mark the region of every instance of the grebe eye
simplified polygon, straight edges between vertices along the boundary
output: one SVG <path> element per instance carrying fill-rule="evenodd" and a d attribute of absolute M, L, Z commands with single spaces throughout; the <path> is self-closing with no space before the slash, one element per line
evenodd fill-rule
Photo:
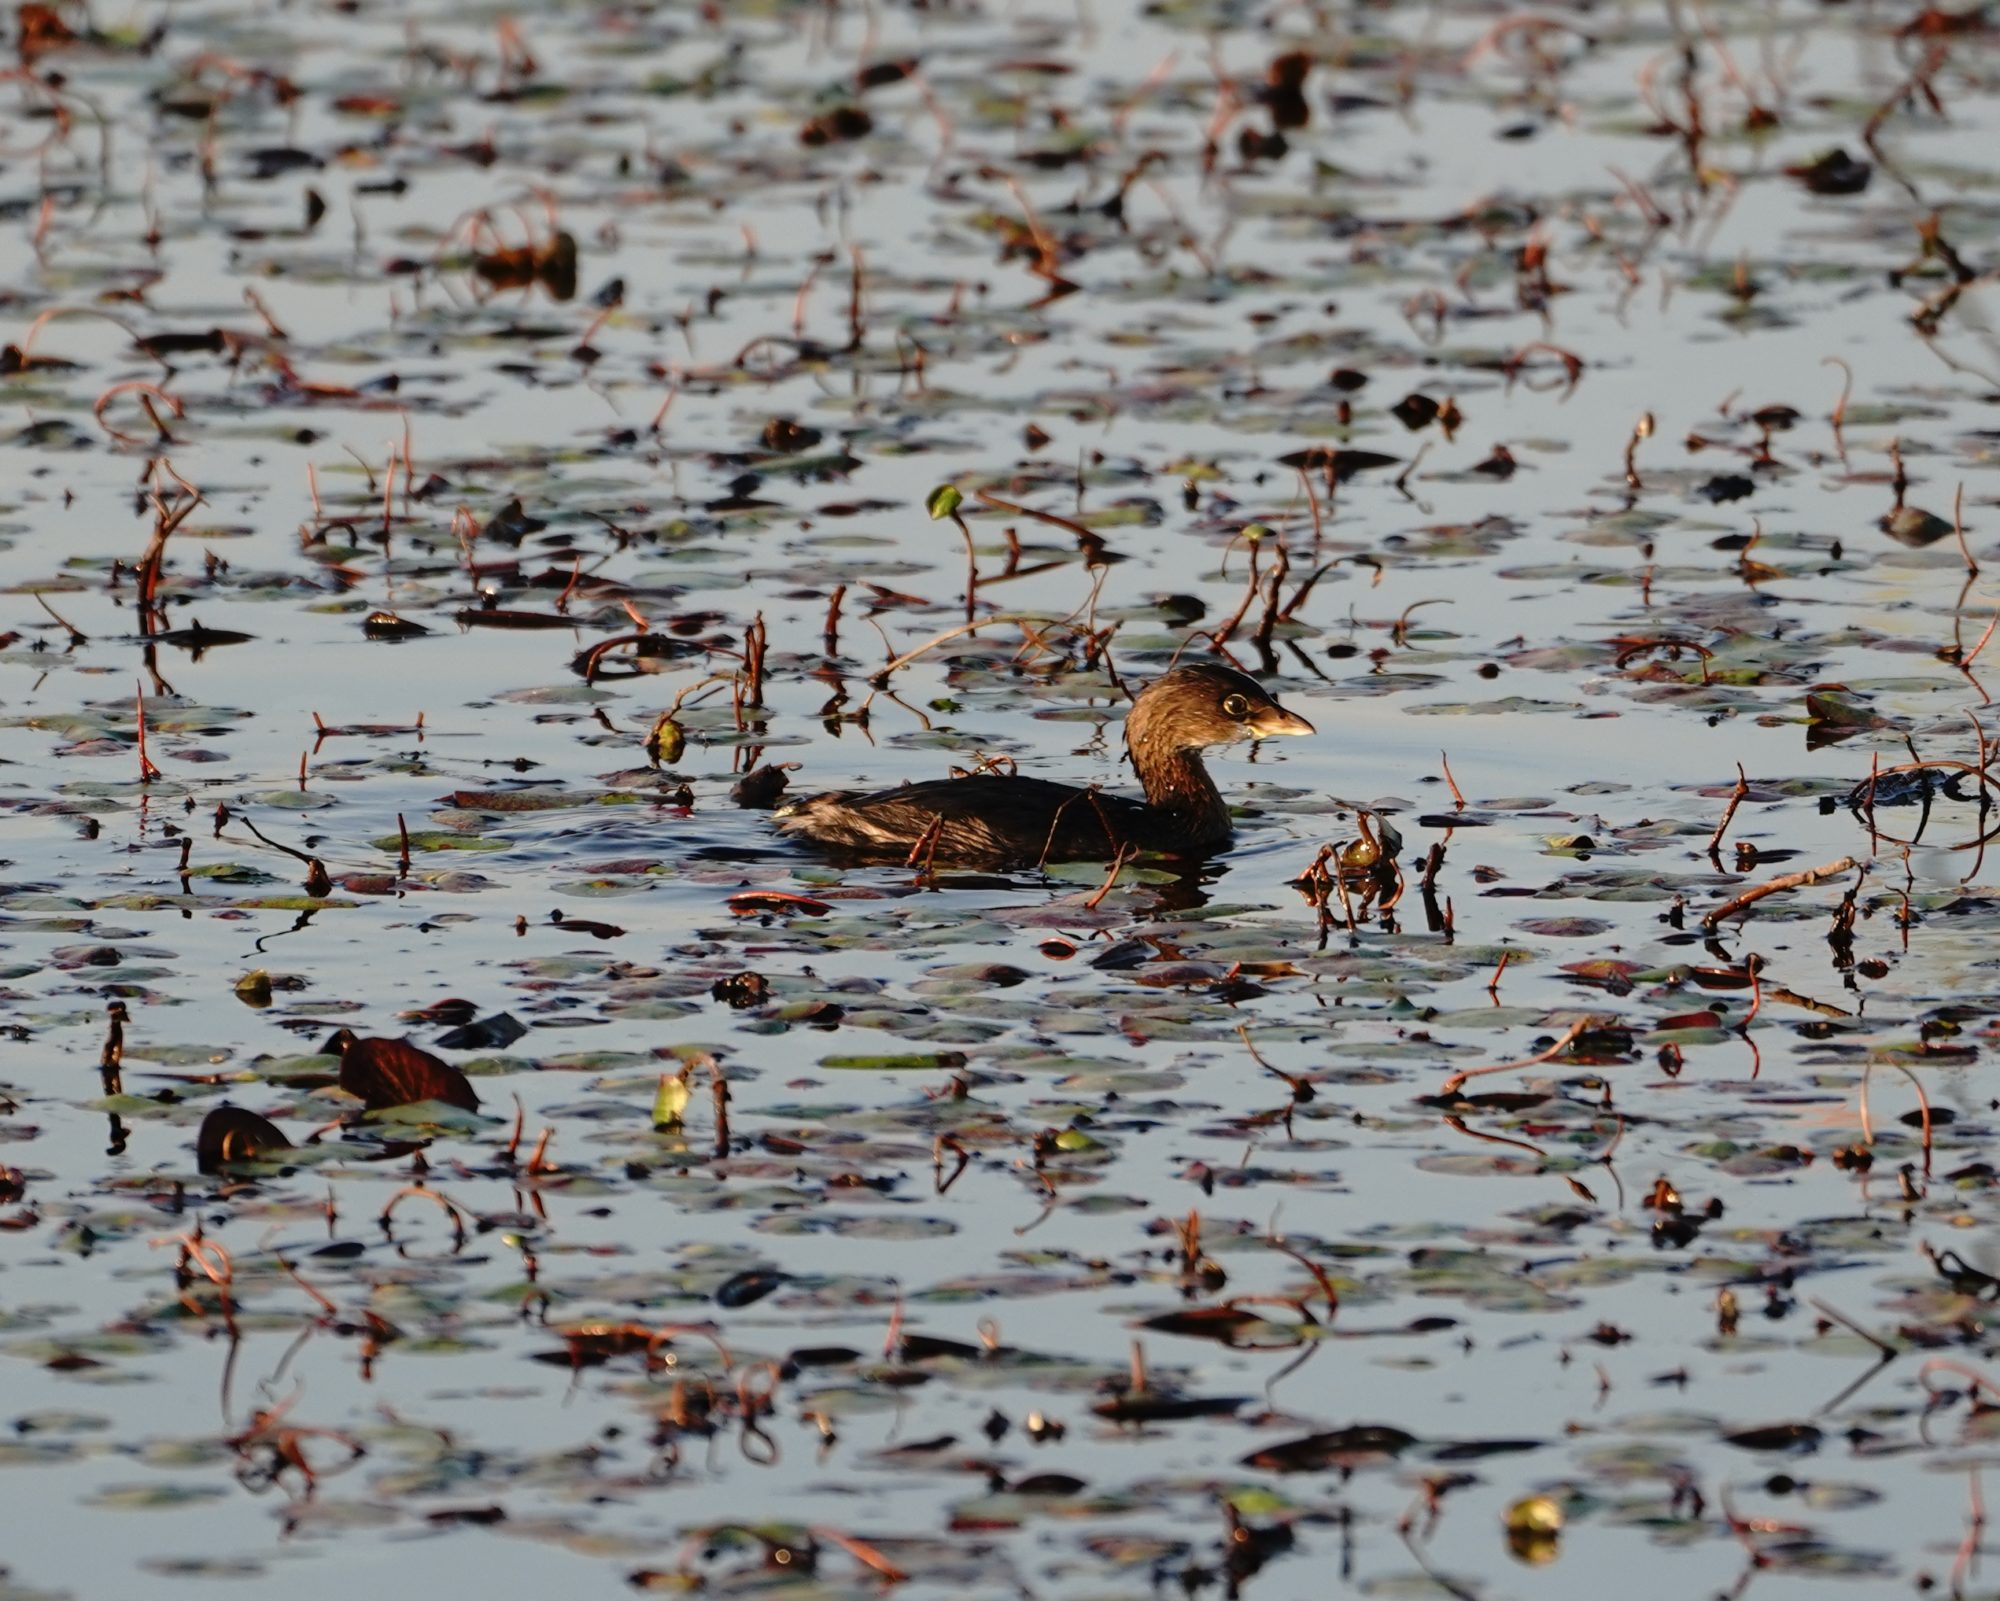
<path fill-rule="evenodd" d="M 1234 720 L 1242 720 L 1248 715 L 1249 705 L 1245 697 L 1237 693 L 1233 693 L 1222 699 L 1221 708 L 1225 715 Z"/>

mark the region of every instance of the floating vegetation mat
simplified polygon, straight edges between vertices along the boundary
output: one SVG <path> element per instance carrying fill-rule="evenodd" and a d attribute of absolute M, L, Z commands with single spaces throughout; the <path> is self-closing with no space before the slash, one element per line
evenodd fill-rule
<path fill-rule="evenodd" d="M 1600 1597 L 1615 1574 L 1637 1595 L 1999 1594 L 1982 1485 L 2000 1399 L 1994 1044 L 2000 1025 L 2000 726 L 1987 694 L 2000 584 L 2000 20 L 1981 4 L 1403 5 L 1224 0 L 478 6 L 52 2 L 11 7 L 0 260 L 0 1464 L 3 1601 L 220 1593 L 542 1595 Z M 1211 753 L 1235 839 L 1210 855 L 972 863 L 936 833 L 858 861 L 783 835 L 777 810 L 806 796 L 977 772 L 1134 793 L 1121 730 L 1133 694 L 1179 661 L 1249 672 L 1317 733 Z"/>

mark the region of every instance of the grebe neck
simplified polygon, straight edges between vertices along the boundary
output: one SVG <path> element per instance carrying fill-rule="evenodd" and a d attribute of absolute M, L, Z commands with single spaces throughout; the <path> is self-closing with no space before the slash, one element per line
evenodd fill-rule
<path fill-rule="evenodd" d="M 1198 751 L 1172 744 L 1144 726 L 1133 731 L 1129 744 L 1134 766 L 1148 803 L 1156 809 L 1169 814 L 1195 838 L 1226 836 L 1229 831 L 1227 808 Z"/>

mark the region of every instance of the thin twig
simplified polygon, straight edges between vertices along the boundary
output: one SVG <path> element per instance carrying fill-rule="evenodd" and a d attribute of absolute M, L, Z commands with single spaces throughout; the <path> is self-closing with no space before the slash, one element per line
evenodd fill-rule
<path fill-rule="evenodd" d="M 1818 1298 L 1809 1298 L 1809 1304 L 1831 1320 L 1841 1325 L 1876 1348 L 1886 1360 L 1901 1354 L 1900 1349 L 1883 1340 L 1852 1319 Z"/>
<path fill-rule="evenodd" d="M 1453 796 L 1457 809 L 1463 810 L 1467 803 L 1454 778 L 1450 768 L 1447 754 L 1441 751 L 1441 760 L 1444 776 Z"/>
<path fill-rule="evenodd" d="M 1095 911 L 1115 885 L 1125 865 L 1136 850 L 1128 845 L 1121 845 L 1103 884 L 1084 904 L 1087 909 Z"/>
<path fill-rule="evenodd" d="M 1845 856 L 1835 861 L 1799 872 L 1780 876 L 1744 891 L 1720 907 L 1703 916 L 1702 923 L 1705 929 L 1712 930 L 1723 920 L 1740 912 L 1769 895 L 1789 889 L 1814 885 L 1854 869 L 1860 865 L 1853 856 Z"/>
<path fill-rule="evenodd" d="M 88 643 L 88 637 L 51 607 L 43 595 L 38 590 L 33 597 L 44 611 L 69 634 L 69 648 L 74 649 Z"/>
<path fill-rule="evenodd" d="M 1747 780 L 1742 764 L 1737 763 L 1738 779 L 1725 811 L 1708 844 L 1706 853 L 1711 857 L 1717 856 L 1722 840 L 1741 802 L 1747 796 Z"/>
<path fill-rule="evenodd" d="M 879 679 L 884 678 L 938 646 L 951 640 L 989 626 L 1011 624 L 1019 626 L 1048 625 L 1051 619 L 1029 617 L 1018 614 L 1001 614 L 969 621 L 941 631 L 877 669 L 873 676 Z"/>
<path fill-rule="evenodd" d="M 1441 1093 L 1454 1094 L 1471 1078 L 1519 1070 L 1549 1060 L 1564 1050 L 1583 1033 L 1592 1021 L 1588 1016 L 1576 1020 L 1553 1042 L 1545 1049 L 1531 1056 L 1510 1062 L 1459 1071 L 1449 1076 L 1441 1088 Z"/>

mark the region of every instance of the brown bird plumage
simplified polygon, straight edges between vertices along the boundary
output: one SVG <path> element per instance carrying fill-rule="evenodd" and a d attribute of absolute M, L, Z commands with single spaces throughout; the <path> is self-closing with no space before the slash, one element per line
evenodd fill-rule
<path fill-rule="evenodd" d="M 935 861 L 978 866 L 1022 866 L 1054 861 L 1108 859 L 1127 849 L 1195 853 L 1218 849 L 1232 837 L 1228 811 L 1199 754 L 1206 748 L 1244 740 L 1315 732 L 1310 722 L 1287 710 L 1251 678 L 1226 666 L 1206 664 L 1177 668 L 1144 688 L 1126 721 L 1126 740 L 1145 800 L 1028 777 L 989 775 L 918 783 L 870 793 L 834 791 L 791 801 L 774 814 L 780 830 L 795 838 L 864 858 L 900 858 L 919 850 Z"/>

